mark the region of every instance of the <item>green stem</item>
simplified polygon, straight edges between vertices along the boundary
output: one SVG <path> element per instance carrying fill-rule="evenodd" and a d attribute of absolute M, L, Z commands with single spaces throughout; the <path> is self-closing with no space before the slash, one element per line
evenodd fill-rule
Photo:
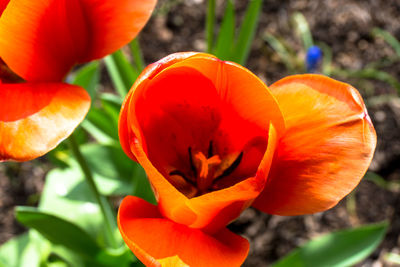
<path fill-rule="evenodd" d="M 80 150 L 79 145 L 76 140 L 74 134 L 73 134 L 68 138 L 71 150 L 79 164 L 83 173 L 87 183 L 95 198 L 100 208 L 102 214 L 103 214 L 107 240 L 111 246 L 111 247 L 116 248 L 118 247 L 117 241 L 115 240 L 114 233 L 113 229 L 115 228 L 115 223 L 111 208 L 108 203 L 106 199 L 100 194 L 96 184 L 95 183 L 92 173 L 87 163 Z"/>
<path fill-rule="evenodd" d="M 212 53 L 213 47 L 214 29 L 215 25 L 215 14 L 216 0 L 208 0 L 208 5 L 206 21 L 206 31 L 207 47 L 207 51 L 208 53 Z"/>

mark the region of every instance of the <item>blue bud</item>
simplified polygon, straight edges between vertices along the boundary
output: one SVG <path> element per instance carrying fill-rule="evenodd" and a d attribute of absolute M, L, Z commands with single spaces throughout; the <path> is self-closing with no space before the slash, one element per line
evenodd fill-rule
<path fill-rule="evenodd" d="M 305 60 L 307 72 L 315 72 L 318 66 L 318 65 L 322 58 L 322 54 L 323 56 L 321 49 L 317 46 L 311 46 L 307 51 Z"/>

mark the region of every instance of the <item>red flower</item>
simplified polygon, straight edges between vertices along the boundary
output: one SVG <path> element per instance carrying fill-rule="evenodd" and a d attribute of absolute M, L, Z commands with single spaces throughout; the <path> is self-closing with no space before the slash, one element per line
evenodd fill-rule
<path fill-rule="evenodd" d="M 192 266 L 240 266 L 248 252 L 248 242 L 224 227 L 238 217 L 243 210 L 252 204 L 259 209 L 272 214 L 289 215 L 312 213 L 328 209 L 334 205 L 357 185 L 370 163 L 376 143 L 376 136 L 361 98 L 353 87 L 320 75 L 300 75 L 288 77 L 267 88 L 259 79 L 246 69 L 234 63 L 221 61 L 211 55 L 191 53 L 177 53 L 149 66 L 138 79 L 126 98 L 121 111 L 119 125 L 120 142 L 125 152 L 144 167 L 157 197 L 158 206 L 154 206 L 136 197 L 127 197 L 122 202 L 118 218 L 120 230 L 125 241 L 139 259 L 149 266 L 161 266 L 173 261 Z"/>
<path fill-rule="evenodd" d="M 60 83 L 74 65 L 100 58 L 120 48 L 134 38 L 147 21 L 157 0 L 140 1 L 136 0 L 34 0 L 0 0 L 0 57 L 4 62 L 0 62 L 0 160 L 29 160 L 44 154 L 68 136 L 83 119 L 87 112 L 90 104 L 89 97 L 83 88 Z"/>

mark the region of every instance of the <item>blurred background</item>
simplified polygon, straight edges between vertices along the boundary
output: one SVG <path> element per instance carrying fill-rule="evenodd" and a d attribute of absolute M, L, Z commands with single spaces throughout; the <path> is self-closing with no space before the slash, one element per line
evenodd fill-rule
<path fill-rule="evenodd" d="M 374 158 L 368 172 L 357 188 L 334 208 L 325 212 L 312 215 L 289 217 L 272 216 L 261 213 L 254 209 L 248 209 L 229 228 L 249 239 L 251 245 L 250 254 L 243 266 L 267 266 L 300 245 L 313 238 L 332 231 L 386 220 L 389 224 L 388 232 L 378 249 L 358 266 L 397 266 L 388 255 L 400 255 L 400 67 L 400 0 L 327 0 L 323 1 L 287 0 L 264 0 L 255 37 L 246 66 L 268 85 L 288 75 L 307 72 L 304 62 L 310 41 L 321 49 L 323 57 L 312 71 L 329 75 L 334 78 L 351 84 L 358 89 L 363 96 L 378 135 L 378 143 Z M 145 64 L 149 64 L 173 52 L 186 51 L 205 51 L 207 46 L 204 30 L 206 21 L 207 0 L 160 0 L 151 19 L 139 37 Z M 46 173 L 54 167 L 53 163 L 46 156 L 33 161 L 22 163 L 0 163 L 0 245 L 25 230 L 14 218 L 14 207 L 18 205 L 36 206 L 43 188 Z M 236 0 L 234 7 L 238 24 L 244 15 L 248 0 Z M 108 74 L 103 69 L 100 90 L 110 92 L 114 90 Z M 219 0 L 216 10 L 217 17 L 216 25 L 220 25 L 226 6 L 226 1 Z M 120 198 L 116 196 L 113 200 L 117 207 Z"/>

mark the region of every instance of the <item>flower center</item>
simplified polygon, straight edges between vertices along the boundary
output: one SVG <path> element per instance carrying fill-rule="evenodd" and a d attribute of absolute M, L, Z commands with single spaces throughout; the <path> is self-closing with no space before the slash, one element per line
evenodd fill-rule
<path fill-rule="evenodd" d="M 214 179 L 215 170 L 221 162 L 221 158 L 217 155 L 211 156 L 213 157 L 208 158 L 201 152 L 197 152 L 194 156 L 194 165 L 196 166 L 197 172 L 197 188 L 202 192 L 206 191 L 211 185 Z"/>
<path fill-rule="evenodd" d="M 179 190 L 187 196 L 190 197 L 198 196 L 213 190 L 221 189 L 217 182 L 231 174 L 239 165 L 243 156 L 243 152 L 241 152 L 237 158 L 232 162 L 227 159 L 223 160 L 219 155 L 213 155 L 213 144 L 211 140 L 207 155 L 200 151 L 193 151 L 191 147 L 188 148 L 188 153 L 191 172 L 188 174 L 178 170 L 174 170 L 169 173 L 170 180 L 177 188 Z"/>

